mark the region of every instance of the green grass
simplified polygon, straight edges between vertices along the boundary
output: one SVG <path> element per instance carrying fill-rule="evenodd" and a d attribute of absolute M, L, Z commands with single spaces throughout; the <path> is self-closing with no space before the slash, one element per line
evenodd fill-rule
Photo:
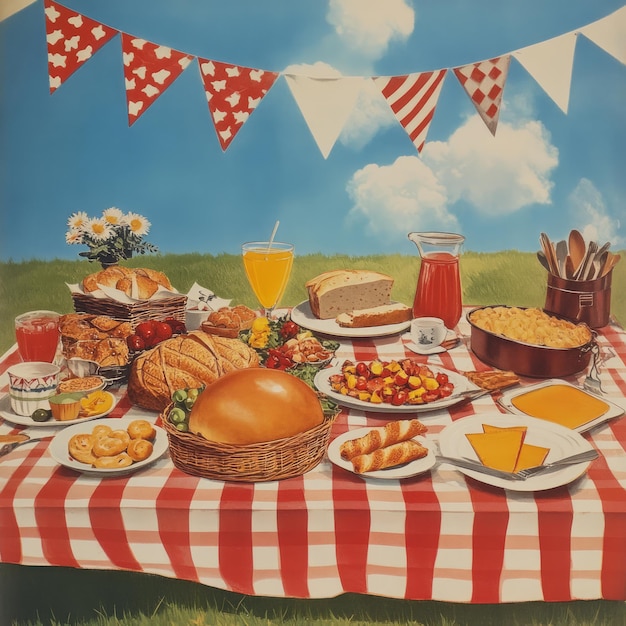
<path fill-rule="evenodd" d="M 73 310 L 72 298 L 65 283 L 78 283 L 86 275 L 99 269 L 98 265 L 83 261 L 54 260 L 49 262 L 34 260 L 18 263 L 0 263 L 0 351 L 4 352 L 14 341 L 13 319 L 20 313 L 31 310 L 46 309 L 67 313 Z M 461 275 L 464 303 L 473 305 L 502 304 L 525 306 L 543 306 L 546 292 L 546 274 L 534 254 L 510 251 L 489 254 L 467 252 L 461 258 Z M 211 289 L 219 296 L 233 299 L 233 303 L 257 307 L 255 298 L 247 282 L 240 257 L 236 255 L 215 255 L 185 254 L 142 257 L 133 259 L 126 264 L 137 267 L 147 266 L 164 271 L 178 290 L 184 293 L 196 282 Z M 342 255 L 328 256 L 315 254 L 296 257 L 289 283 L 281 305 L 292 306 L 306 299 L 305 281 L 324 271 L 339 268 L 366 268 L 386 272 L 395 278 L 393 298 L 410 305 L 413 300 L 420 262 L 416 256 L 397 255 L 354 257 Z M 626 264 L 620 264 L 614 269 L 612 301 L 612 314 L 624 324 L 626 320 L 626 292 L 615 287 L 626 282 Z"/>
<path fill-rule="evenodd" d="M 229 626 L 233 625 L 346 626 L 369 624 L 392 626 L 416 625 L 431 626 L 555 626 L 626 626 L 626 605 L 620 602 L 588 601 L 557 603 L 526 603 L 510 605 L 464 605 L 452 603 L 409 601 L 349 594 L 325 600 L 305 600 L 247 597 L 188 582 L 126 572 L 107 572 L 0 564 L 0 624 L 29 625 L 140 626 Z M 49 309 L 64 313 L 73 311 L 72 300 L 65 283 L 75 283 L 99 267 L 86 261 L 34 261 L 0 264 L 0 352 L 4 352 L 14 341 L 13 318 L 26 310 Z M 542 307 L 545 298 L 546 276 L 533 254 L 508 251 L 490 254 L 466 253 L 461 258 L 463 301 L 467 304 L 503 304 Z M 138 267 L 144 265 L 165 271 L 179 291 L 186 292 L 195 281 L 214 290 L 218 295 L 256 308 L 255 298 L 247 283 L 239 256 L 186 254 L 136 258 L 127 264 Z M 296 258 L 283 305 L 295 305 L 306 298 L 305 281 L 323 271 L 338 268 L 366 268 L 384 271 L 395 277 L 393 298 L 411 305 L 420 264 L 416 257 L 399 255 L 362 257 L 309 255 Z M 626 293 L 616 285 L 626 284 L 626 263 L 616 266 L 613 279 L 612 314 L 623 324 L 626 320 Z"/>

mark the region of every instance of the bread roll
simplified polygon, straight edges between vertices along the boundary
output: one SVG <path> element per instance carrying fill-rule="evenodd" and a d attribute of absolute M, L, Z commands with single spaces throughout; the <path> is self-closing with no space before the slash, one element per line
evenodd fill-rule
<path fill-rule="evenodd" d="M 401 303 L 394 303 L 371 308 L 356 310 L 338 315 L 336 321 L 341 327 L 357 328 L 395 324 L 409 321 L 412 317 L 412 309 Z"/>
<path fill-rule="evenodd" d="M 189 428 L 191 432 L 198 434 L 211 441 L 242 445 L 272 441 L 293 436 L 309 430 L 322 423 L 324 417 L 320 402 L 315 391 L 301 380 L 283 371 L 260 368 L 255 368 L 228 373 L 202 392 L 194 404 L 189 419 Z"/>
<path fill-rule="evenodd" d="M 209 335 L 201 331 L 195 331 L 184 335 L 180 335 L 164 341 L 136 357 L 132 364 L 128 384 L 128 395 L 131 402 L 150 410 L 161 411 L 169 404 L 173 391 L 185 388 L 198 388 L 209 385 L 228 372 L 244 368 L 260 366 L 257 352 L 239 340 Z"/>
<path fill-rule="evenodd" d="M 163 272 L 147 268 L 129 268 L 119 265 L 114 265 L 85 277 L 82 282 L 83 290 L 87 293 L 95 291 L 102 286 L 118 289 L 131 298 L 142 300 L 149 299 L 161 288 L 173 290 L 172 284 Z"/>
<path fill-rule="evenodd" d="M 415 419 L 409 420 L 401 420 L 391 421 L 381 428 L 374 428 L 365 435 L 359 438 L 346 441 L 340 446 L 340 456 L 346 460 L 349 460 L 356 456 L 370 453 L 377 449 L 389 446 L 412 438 L 419 434 L 423 434 L 428 429 L 419 420 Z"/>
<path fill-rule="evenodd" d="M 387 447 L 376 449 L 372 453 L 359 455 L 352 458 L 353 467 L 356 473 L 362 473 L 384 469 L 410 462 L 425 457 L 428 453 L 428 449 L 413 440 L 408 440 Z"/>
<path fill-rule="evenodd" d="M 391 276 L 376 272 L 365 270 L 334 270 L 320 275 L 308 281 L 305 285 L 308 290 L 310 307 L 314 315 L 320 319 L 333 319 L 342 313 L 389 304 L 394 280 Z"/>

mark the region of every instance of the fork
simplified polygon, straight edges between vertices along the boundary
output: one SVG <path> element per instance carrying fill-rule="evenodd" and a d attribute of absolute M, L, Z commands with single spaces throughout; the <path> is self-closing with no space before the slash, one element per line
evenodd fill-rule
<path fill-rule="evenodd" d="M 27 439 L 23 441 L 10 442 L 5 444 L 0 447 L 0 457 L 5 456 L 17 447 L 23 445 L 31 443 L 35 443 L 40 441 L 52 439 L 52 436 L 46 436 L 48 437 L 31 438 Z"/>
<path fill-rule="evenodd" d="M 597 353 L 595 350 L 591 367 L 583 382 L 583 389 L 597 395 L 603 395 L 604 392 L 601 386 L 600 375 L 600 367 L 608 360 L 616 356 L 614 352 L 608 347 L 607 352 L 604 356 L 600 356 L 599 349 L 596 344 Z"/>
<path fill-rule="evenodd" d="M 554 467 L 559 467 L 567 465 L 571 465 L 593 460 L 598 458 L 599 454 L 595 449 L 591 449 L 570 456 L 561 458 L 549 463 L 521 470 L 515 474 L 518 477 L 523 480 L 536 475 Z"/>

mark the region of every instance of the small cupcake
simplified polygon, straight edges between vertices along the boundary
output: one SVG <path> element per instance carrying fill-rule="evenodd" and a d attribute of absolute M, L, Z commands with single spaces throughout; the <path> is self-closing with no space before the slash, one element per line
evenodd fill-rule
<path fill-rule="evenodd" d="M 49 403 L 53 418 L 58 421 L 67 421 L 77 419 L 79 416 L 81 408 L 80 399 L 82 394 L 62 393 L 49 398 Z"/>

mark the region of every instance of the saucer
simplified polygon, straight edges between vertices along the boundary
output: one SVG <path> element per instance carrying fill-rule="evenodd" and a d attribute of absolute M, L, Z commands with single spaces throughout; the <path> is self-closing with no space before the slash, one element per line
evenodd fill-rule
<path fill-rule="evenodd" d="M 410 332 L 406 333 L 402 337 L 408 339 L 408 343 L 405 344 L 409 350 L 420 355 L 432 355 L 446 352 L 449 348 L 445 347 L 444 344 L 457 338 L 456 334 L 453 330 L 448 330 L 443 343 L 436 346 L 422 346 L 411 340 Z"/>

